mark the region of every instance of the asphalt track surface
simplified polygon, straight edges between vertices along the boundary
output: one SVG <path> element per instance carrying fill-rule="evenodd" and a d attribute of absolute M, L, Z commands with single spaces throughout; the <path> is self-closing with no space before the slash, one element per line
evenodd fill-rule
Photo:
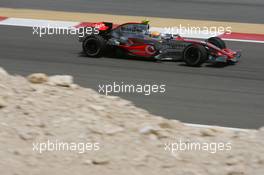
<path fill-rule="evenodd" d="M 123 82 L 129 84 L 166 84 L 166 93 L 147 96 L 136 94 L 115 94 L 133 101 L 138 106 L 148 110 L 154 114 L 191 123 L 226 126 L 227 127 L 256 128 L 264 125 L 264 73 L 263 44 L 232 42 L 227 43 L 229 47 L 243 50 L 243 57 L 240 63 L 234 66 L 219 68 L 207 66 L 196 68 L 185 67 L 181 62 L 169 62 L 159 63 L 127 59 L 102 58 L 98 59 L 87 58 L 80 55 L 81 46 L 74 36 L 56 36 L 41 38 L 32 35 L 32 28 L 0 26 L 0 64 L 11 73 L 26 75 L 35 72 L 44 72 L 48 74 L 69 74 L 74 76 L 76 82 L 84 86 L 98 90 L 98 85 L 116 82 Z M 263 23 L 264 8 L 264 1 L 260 0 L 187 0 L 183 1 L 177 0 L 140 0 L 136 1 L 126 0 L 62 0 L 58 1 L 50 0 L 29 0 L 25 1 L 17 0 L 0 0 L 0 7 L 55 10 L 79 12 L 100 13 L 123 15 L 149 16 L 209 20 L 256 23 Z"/>
<path fill-rule="evenodd" d="M 233 21 L 238 22 L 259 23 L 263 23 L 264 9 L 264 0 L 133 0 L 64 0 L 0 0 L 0 7 L 17 8 L 42 9 L 50 10 L 71 11 L 78 12 L 101 13 L 120 15 L 128 15 L 162 17 L 178 18 L 189 19 L 214 20 L 221 21 Z"/>
<path fill-rule="evenodd" d="M 263 44 L 246 43 L 238 42 L 228 42 L 229 47 L 243 50 L 243 58 L 238 65 L 221 68 L 212 67 L 208 65 L 198 68 L 185 67 L 182 62 L 168 62 L 158 63 L 150 61 L 144 61 L 128 59 L 104 58 L 95 59 L 83 57 L 80 53 L 81 51 L 81 45 L 75 36 L 52 36 L 40 38 L 36 35 L 32 35 L 32 28 L 4 26 L 0 26 L 0 65 L 13 74 L 26 75 L 36 72 L 43 72 L 50 75 L 55 74 L 69 74 L 74 76 L 77 83 L 83 86 L 92 88 L 98 91 L 98 85 L 113 83 L 114 81 L 119 83 L 123 82 L 129 84 L 166 84 L 166 93 L 147 96 L 140 94 L 115 94 L 134 102 L 138 106 L 148 110 L 152 113 L 186 122 L 200 124 L 217 125 L 229 127 L 250 128 L 257 128 L 264 125 L 264 73 Z"/>

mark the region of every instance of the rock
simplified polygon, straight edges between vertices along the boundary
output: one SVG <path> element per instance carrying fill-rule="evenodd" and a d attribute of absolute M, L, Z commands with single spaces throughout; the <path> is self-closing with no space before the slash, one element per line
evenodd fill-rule
<path fill-rule="evenodd" d="M 36 84 L 40 84 L 44 83 L 48 81 L 48 76 L 46 74 L 40 73 L 35 73 L 30 75 L 27 77 L 27 78 L 29 82 Z"/>
<path fill-rule="evenodd" d="M 208 137 L 214 136 L 216 134 L 217 130 L 212 128 L 204 128 L 206 129 L 202 129 L 200 130 L 201 136 Z"/>
<path fill-rule="evenodd" d="M 161 122 L 163 123 L 159 123 L 159 125 L 160 127 L 165 129 L 166 128 L 172 128 L 172 126 L 167 122 Z"/>
<path fill-rule="evenodd" d="M 38 134 L 32 131 L 28 131 L 24 129 L 19 129 L 18 131 L 17 129 L 18 135 L 21 139 L 26 141 L 29 140 L 33 140 L 37 135 Z"/>
<path fill-rule="evenodd" d="M 148 158 L 150 155 L 149 153 L 144 151 L 145 152 L 141 152 L 141 154 L 135 156 L 134 161 L 139 162 L 146 162 Z"/>
<path fill-rule="evenodd" d="M 59 86 L 67 87 L 71 87 L 73 83 L 73 77 L 68 75 L 57 75 L 53 76 L 50 76 L 49 79 L 49 84 Z"/>
<path fill-rule="evenodd" d="M 100 158 L 98 157 L 93 160 L 92 161 L 93 164 L 96 165 L 102 165 L 109 164 L 110 163 L 108 159 L 104 158 Z"/>
<path fill-rule="evenodd" d="M 124 128 L 116 126 L 117 127 L 106 128 L 105 130 L 105 134 L 111 135 L 124 131 Z"/>
<path fill-rule="evenodd" d="M 152 126 L 148 125 L 146 126 L 145 126 L 138 131 L 142 134 L 155 134 L 156 136 L 158 129 Z"/>
<path fill-rule="evenodd" d="M 7 106 L 8 104 L 5 98 L 1 96 L 0 97 L 0 108 L 3 108 Z"/>
<path fill-rule="evenodd" d="M 112 100 L 119 100 L 120 98 L 121 97 L 109 95 L 104 97 Z"/>
<path fill-rule="evenodd" d="M 84 165 L 92 165 L 93 163 L 93 161 L 89 159 L 85 160 L 83 162 Z"/>
<path fill-rule="evenodd" d="M 9 75 L 8 74 L 7 71 L 0 67 L 0 75 L 5 76 Z"/>
<path fill-rule="evenodd" d="M 100 111 L 105 110 L 105 107 L 98 105 L 90 105 L 90 108 L 96 111 Z"/>
<path fill-rule="evenodd" d="M 243 173 L 247 175 L 264 175 L 264 128 L 257 130 L 248 130 L 248 132 L 233 131 L 213 126 L 206 128 L 188 126 L 175 120 L 169 120 L 164 117 L 152 115 L 148 111 L 138 108 L 130 102 L 119 97 L 104 96 L 93 90 L 77 86 L 72 83 L 72 76 L 55 76 L 51 77 L 35 74 L 26 79 L 18 76 L 0 76 L 0 90 L 1 106 L 8 106 L 0 110 L 0 157 L 6 160 L 0 162 L 0 174 L 37 174 L 42 175 L 46 174 L 69 175 L 76 174 L 83 175 L 89 173 L 95 175 L 103 174 L 128 175 L 140 175 L 144 174 L 159 175 L 172 175 L 176 174 L 189 175 L 236 175 Z M 227 145 L 230 141 L 231 145 L 229 151 Z M 211 152 L 215 150 L 219 150 L 215 155 Z M 68 86 L 66 88 L 59 86 Z"/>
<path fill-rule="evenodd" d="M 262 128 L 259 128 L 259 131 L 264 133 L 264 127 L 260 127 Z"/>
<path fill-rule="evenodd" d="M 120 132 L 124 131 L 124 128 L 121 127 L 116 125 L 110 124 L 104 124 L 103 127 L 100 125 L 94 125 L 91 129 L 93 133 L 96 133 L 102 135 L 113 135 Z"/>
<path fill-rule="evenodd" d="M 70 87 L 72 89 L 79 89 L 81 87 L 79 85 L 75 84 L 71 84 Z"/>
<path fill-rule="evenodd" d="M 237 156 L 233 156 L 231 155 L 227 157 L 225 161 L 225 163 L 228 167 L 229 166 L 242 165 L 240 164 L 244 161 L 244 157 L 239 155 Z"/>
<path fill-rule="evenodd" d="M 13 153 L 15 155 L 21 155 L 21 152 L 18 150 L 14 150 Z"/>

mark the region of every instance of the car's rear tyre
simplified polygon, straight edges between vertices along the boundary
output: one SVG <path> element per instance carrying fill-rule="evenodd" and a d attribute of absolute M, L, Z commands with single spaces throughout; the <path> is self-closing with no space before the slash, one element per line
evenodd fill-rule
<path fill-rule="evenodd" d="M 104 38 L 99 35 L 88 35 L 83 42 L 83 50 L 86 55 L 90 57 L 101 57 L 104 53 L 106 49 L 106 42 Z"/>
<path fill-rule="evenodd" d="M 207 51 L 202 45 L 199 45 L 191 44 L 184 49 L 183 54 L 183 61 L 187 64 L 185 65 L 192 66 L 199 66 L 205 62 L 208 58 Z"/>
<path fill-rule="evenodd" d="M 225 49 L 226 48 L 226 44 L 225 43 L 221 38 L 217 37 L 212 37 L 210 38 L 206 41 L 212 44 L 221 49 Z"/>

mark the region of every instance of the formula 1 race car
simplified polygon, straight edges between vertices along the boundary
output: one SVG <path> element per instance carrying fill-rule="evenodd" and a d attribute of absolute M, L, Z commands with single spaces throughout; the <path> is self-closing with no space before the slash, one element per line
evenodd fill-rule
<path fill-rule="evenodd" d="M 90 57 L 100 57 L 104 55 L 108 52 L 139 57 L 150 59 L 150 58 L 162 61 L 163 60 L 182 60 L 189 66 L 199 66 L 206 62 L 230 64 L 231 63 L 237 63 L 241 55 L 241 51 L 234 51 L 226 47 L 226 43 L 217 37 L 210 38 L 204 41 L 200 40 L 187 39 L 178 35 L 166 34 L 161 34 L 158 32 L 150 32 L 148 23 L 127 23 L 114 26 L 112 23 L 104 22 L 90 24 L 90 27 L 96 28 L 99 32 L 96 34 L 91 34 L 79 37 L 79 41 L 82 42 L 83 52 Z"/>

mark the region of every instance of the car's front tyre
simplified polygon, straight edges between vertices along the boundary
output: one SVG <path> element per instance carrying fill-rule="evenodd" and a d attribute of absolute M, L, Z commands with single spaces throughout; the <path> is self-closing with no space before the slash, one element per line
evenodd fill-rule
<path fill-rule="evenodd" d="M 186 65 L 195 67 L 199 66 L 205 62 L 206 62 L 208 58 L 207 51 L 202 45 L 199 45 L 191 44 L 184 49 L 183 54 L 183 60 L 186 64 Z"/>
<path fill-rule="evenodd" d="M 217 37 L 212 37 L 210 38 L 206 41 L 212 44 L 221 49 L 225 49 L 226 48 L 226 44 L 225 43 L 221 38 Z"/>

